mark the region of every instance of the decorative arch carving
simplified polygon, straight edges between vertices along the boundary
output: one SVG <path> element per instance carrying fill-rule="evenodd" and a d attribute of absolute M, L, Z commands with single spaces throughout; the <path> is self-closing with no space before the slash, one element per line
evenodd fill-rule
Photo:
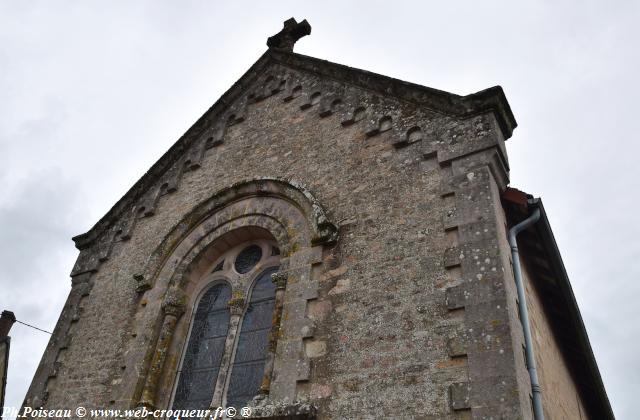
<path fill-rule="evenodd" d="M 285 255 L 295 246 L 309 246 L 336 242 L 338 235 L 337 227 L 329 221 L 322 206 L 302 184 L 277 178 L 259 178 L 237 183 L 220 191 L 204 202 L 198 205 L 177 224 L 149 257 L 143 269 L 133 275 L 138 282 L 138 292 L 151 288 L 164 262 L 174 249 L 184 243 L 183 239 L 191 231 L 198 227 L 211 230 L 208 234 L 209 239 L 214 238 L 216 229 L 220 229 L 219 234 L 252 222 L 270 231 L 279 243 Z M 295 230 L 294 220 L 301 229 L 303 219 L 306 223 L 305 229 Z M 251 198 L 264 200 L 271 199 L 268 203 L 261 203 L 256 200 L 249 202 Z M 288 203 L 288 206 L 278 206 L 276 202 Z M 204 241 L 193 246 L 206 246 Z M 206 234 L 199 234 L 203 239 Z"/>
<path fill-rule="evenodd" d="M 174 310 L 177 295 L 189 294 L 188 279 L 190 273 L 206 260 L 210 261 L 222 239 L 239 232 L 273 238 L 277 243 L 281 253 L 279 273 L 273 278 L 277 283 L 279 312 L 273 318 L 278 320 L 278 330 L 271 335 L 279 339 L 268 345 L 276 351 L 268 366 L 275 374 L 266 378 L 260 393 L 278 402 L 291 403 L 295 397 L 296 381 L 308 379 L 310 370 L 309 361 L 304 353 L 303 338 L 313 337 L 314 323 L 307 318 L 305 308 L 308 300 L 317 298 L 317 279 L 313 278 L 312 266 L 321 262 L 323 246 L 336 242 L 338 233 L 337 228 L 329 221 L 323 208 L 301 184 L 276 178 L 261 178 L 235 184 L 222 190 L 195 207 L 166 235 L 148 259 L 143 269 L 134 276 L 138 282 L 137 288 L 145 304 L 140 307 L 131 323 L 135 330 L 127 346 L 126 356 L 135 363 L 123 376 L 119 399 L 131 401 L 132 405 L 156 406 L 168 402 L 161 385 L 163 376 L 172 375 L 176 356 L 171 343 L 177 325 L 184 321 L 181 316 L 188 308 Z"/>

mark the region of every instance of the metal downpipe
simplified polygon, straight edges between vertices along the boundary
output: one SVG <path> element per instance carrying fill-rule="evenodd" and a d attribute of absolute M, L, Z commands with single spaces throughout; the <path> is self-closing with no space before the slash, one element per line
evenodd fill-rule
<path fill-rule="evenodd" d="M 526 360 L 531 384 L 534 420 L 544 420 L 541 390 L 536 367 L 528 312 L 526 302 L 525 289 L 523 284 L 522 273 L 516 237 L 523 230 L 537 222 L 540 218 L 540 209 L 536 208 L 531 216 L 516 225 L 509 230 L 508 238 L 511 249 L 513 270 L 517 290 L 518 300 L 518 308 L 523 328 L 525 345 Z"/>

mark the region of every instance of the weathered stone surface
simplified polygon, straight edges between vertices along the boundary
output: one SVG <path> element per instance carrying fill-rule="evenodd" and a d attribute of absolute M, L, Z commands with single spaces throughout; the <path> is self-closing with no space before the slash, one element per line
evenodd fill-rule
<path fill-rule="evenodd" d="M 271 49 L 179 140 L 91 231 L 73 239 L 82 251 L 72 273 L 74 286 L 28 394 L 26 404 L 65 407 L 129 408 L 146 398 L 159 408 L 169 406 L 196 296 L 195 276 L 236 232 L 276 241 L 281 254 L 279 306 L 272 328 L 270 369 L 261 389 L 266 399 L 256 405 L 255 418 L 409 418 L 432 419 L 483 418 L 531 418 L 523 375 L 514 306 L 500 195 L 509 178 L 504 142 L 516 125 L 500 87 L 461 97 L 287 52 L 300 34 L 294 20 L 270 44 Z M 249 290 L 234 289 L 234 313 L 241 314 Z"/>

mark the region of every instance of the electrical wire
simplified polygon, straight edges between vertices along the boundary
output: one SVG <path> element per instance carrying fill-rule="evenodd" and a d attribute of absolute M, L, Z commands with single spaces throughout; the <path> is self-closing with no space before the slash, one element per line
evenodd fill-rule
<path fill-rule="evenodd" d="M 18 323 L 19 323 L 34 329 L 48 334 L 51 335 L 52 335 L 52 333 L 48 331 L 44 330 L 29 324 L 18 320 L 14 321 Z"/>

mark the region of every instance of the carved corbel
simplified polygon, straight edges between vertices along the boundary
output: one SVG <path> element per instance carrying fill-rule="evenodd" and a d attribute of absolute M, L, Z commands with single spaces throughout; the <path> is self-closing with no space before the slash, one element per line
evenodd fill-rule
<path fill-rule="evenodd" d="M 83 249 L 80 253 L 72 270 L 70 275 L 72 278 L 86 273 L 93 273 L 97 271 L 100 264 L 97 254 L 95 253 L 93 249 L 89 248 L 90 249 Z"/>
<path fill-rule="evenodd" d="M 200 134 L 200 135 L 190 146 L 186 155 L 184 166 L 184 170 L 193 170 L 197 169 L 201 167 L 202 159 L 204 155 L 208 134 L 205 130 L 205 132 Z"/>
<path fill-rule="evenodd" d="M 366 118 L 366 108 L 363 106 L 358 106 L 350 110 L 344 110 L 341 114 L 341 126 L 348 126 L 356 123 Z"/>
<path fill-rule="evenodd" d="M 161 185 L 161 195 L 169 194 L 177 191 L 179 186 L 184 166 L 184 162 L 180 159 L 178 162 L 173 164 L 165 173 L 162 178 Z"/>
<path fill-rule="evenodd" d="M 285 93 L 283 99 L 286 103 L 298 97 L 302 94 L 302 86 L 301 82 L 296 76 L 291 76 L 287 78 L 285 85 Z"/>
<path fill-rule="evenodd" d="M 257 89 L 254 95 L 254 99 L 257 101 L 263 100 L 273 95 L 278 93 L 284 89 L 285 78 L 281 75 L 268 74 L 264 79 L 261 84 Z"/>
<path fill-rule="evenodd" d="M 365 128 L 365 133 L 367 137 L 372 137 L 389 130 L 392 128 L 393 122 L 392 117 L 388 115 L 378 116 L 377 115 L 372 117 L 368 120 L 366 130 Z"/>
<path fill-rule="evenodd" d="M 205 149 L 213 148 L 219 146 L 223 144 L 227 129 L 228 123 L 227 119 L 221 118 L 208 132 L 208 136 L 205 145 Z"/>
<path fill-rule="evenodd" d="M 231 107 L 230 116 L 228 121 L 229 125 L 237 124 L 245 120 L 246 116 L 249 99 L 247 96 L 243 96 L 235 102 L 235 104 Z"/>
<path fill-rule="evenodd" d="M 303 95 L 302 103 L 299 107 L 302 111 L 310 108 L 320 103 L 323 95 L 322 92 L 322 86 L 315 86 L 314 88 Z"/>
<path fill-rule="evenodd" d="M 130 239 L 137 219 L 137 211 L 136 206 L 131 206 L 131 208 L 122 214 L 116 224 L 114 231 L 114 235 L 113 242 L 126 241 Z"/>
<path fill-rule="evenodd" d="M 156 206 L 159 200 L 161 192 L 161 185 L 153 185 L 149 190 L 138 203 L 137 208 L 138 217 L 149 217 L 154 215 L 155 213 Z"/>
<path fill-rule="evenodd" d="M 320 105 L 319 116 L 323 118 L 327 117 L 335 113 L 339 113 L 341 108 L 344 108 L 344 105 L 341 93 L 332 92 L 323 96 L 320 101 Z"/>

